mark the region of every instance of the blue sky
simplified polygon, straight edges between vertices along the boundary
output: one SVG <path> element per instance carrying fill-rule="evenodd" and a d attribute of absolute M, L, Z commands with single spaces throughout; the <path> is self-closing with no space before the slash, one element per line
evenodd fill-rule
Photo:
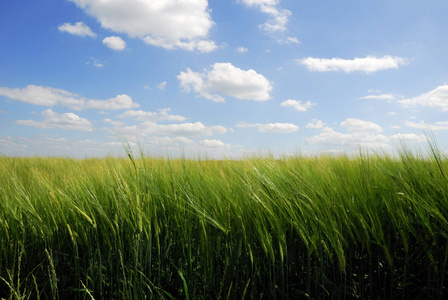
<path fill-rule="evenodd" d="M 205 0 L 79 0 L 63 1 L 5 0 L 0 3 L 0 154 L 19 156 L 61 156 L 86 157 L 124 154 L 121 144 L 123 140 L 152 154 L 177 156 L 183 152 L 188 156 L 239 157 L 250 154 L 270 152 L 276 155 L 295 153 L 350 152 L 363 148 L 390 152 L 401 141 L 413 146 L 425 142 L 424 130 L 431 128 L 441 149 L 448 150 L 448 18 L 448 1 L 387 1 Z"/>

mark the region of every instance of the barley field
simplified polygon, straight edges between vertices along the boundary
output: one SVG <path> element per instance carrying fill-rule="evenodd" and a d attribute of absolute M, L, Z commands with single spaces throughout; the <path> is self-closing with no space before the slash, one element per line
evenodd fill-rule
<path fill-rule="evenodd" d="M 356 156 L 342 155 L 291 156 L 278 159 L 270 156 L 245 158 L 240 160 L 172 159 L 133 155 L 129 150 L 126 158 L 113 157 L 94 159 L 0 157 L 0 298 L 9 299 L 349 299 L 441 299 L 448 294 L 448 161 L 432 143 L 427 151 L 411 152 L 405 147 L 396 155 L 360 153 Z"/>

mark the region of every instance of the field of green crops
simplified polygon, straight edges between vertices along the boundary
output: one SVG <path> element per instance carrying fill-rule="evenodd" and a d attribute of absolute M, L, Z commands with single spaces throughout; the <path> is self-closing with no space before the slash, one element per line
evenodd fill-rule
<path fill-rule="evenodd" d="M 308 299 L 441 299 L 448 294 L 448 161 L 432 144 L 427 151 L 413 154 L 404 148 L 397 156 L 380 155 L 336 156 L 255 157 L 237 160 L 177 159 L 137 157 L 92 159 L 0 157 L 0 298 L 9 299 Z"/>

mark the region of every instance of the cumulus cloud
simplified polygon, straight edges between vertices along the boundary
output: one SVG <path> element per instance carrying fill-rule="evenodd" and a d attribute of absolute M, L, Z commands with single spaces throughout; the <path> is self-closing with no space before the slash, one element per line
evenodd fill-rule
<path fill-rule="evenodd" d="M 177 115 L 172 115 L 168 113 L 172 110 L 169 108 L 162 108 L 164 109 L 159 109 L 158 112 L 145 111 L 141 110 L 128 110 L 118 116 L 118 117 L 123 118 L 135 118 L 138 120 L 145 120 L 164 121 L 184 122 L 187 118 L 183 116 Z"/>
<path fill-rule="evenodd" d="M 175 124 L 162 125 L 152 121 L 146 121 L 137 125 L 131 126 L 127 126 L 120 129 L 123 133 L 135 136 L 141 135 L 143 136 L 151 134 L 163 135 L 180 136 L 209 136 L 215 134 L 222 134 L 226 133 L 227 129 L 222 126 L 212 126 L 208 127 L 200 122 Z"/>
<path fill-rule="evenodd" d="M 364 58 L 355 58 L 351 60 L 347 59 L 335 58 L 328 59 L 322 58 L 316 58 L 310 57 L 297 60 L 298 63 L 306 66 L 308 70 L 320 72 L 341 71 L 348 73 L 358 71 L 368 73 L 376 72 L 381 70 L 392 69 L 398 69 L 400 65 L 404 65 L 407 61 L 400 57 L 386 55 L 382 57 L 368 56 Z"/>
<path fill-rule="evenodd" d="M 292 15 L 291 11 L 285 9 L 279 8 L 279 0 L 241 0 L 239 1 L 249 7 L 254 7 L 258 9 L 263 13 L 269 15 L 270 20 L 259 27 L 269 33 L 273 33 L 282 32 L 286 30 L 286 25 L 289 21 L 289 17 Z"/>
<path fill-rule="evenodd" d="M 58 27 L 59 31 L 63 32 L 67 32 L 71 34 L 80 36 L 84 37 L 87 36 L 92 37 L 96 37 L 96 34 L 91 30 L 89 26 L 88 26 L 82 22 L 78 22 L 74 24 L 66 23 L 63 24 Z"/>
<path fill-rule="evenodd" d="M 210 15 L 210 11 L 207 0 L 184 1 L 180 0 L 149 1 L 131 0 L 116 0 L 112 1 L 94 0 L 71 0 L 79 7 L 95 18 L 100 22 L 102 27 L 118 33 L 123 33 L 134 38 L 141 38 L 145 43 L 169 49 L 174 49 L 197 50 L 201 52 L 209 52 L 217 49 L 216 44 L 212 41 L 207 40 L 209 32 L 214 23 Z"/>
<path fill-rule="evenodd" d="M 32 104 L 51 107 L 57 105 L 66 106 L 76 110 L 91 109 L 113 110 L 137 108 L 140 105 L 132 101 L 131 97 L 125 94 L 117 95 L 116 97 L 105 100 L 95 100 L 82 97 L 66 90 L 42 86 L 29 85 L 23 89 L 17 88 L 0 87 L 0 96 L 4 96 L 11 99 Z"/>
<path fill-rule="evenodd" d="M 102 43 L 112 50 L 116 50 L 118 51 L 123 50 L 126 48 L 126 44 L 124 40 L 117 36 L 111 36 L 103 39 Z"/>
<path fill-rule="evenodd" d="M 55 129 L 57 128 L 62 129 L 71 130 L 92 131 L 93 127 L 91 122 L 84 118 L 82 118 L 77 115 L 73 113 L 66 113 L 60 114 L 51 110 L 52 109 L 48 109 L 42 112 L 43 121 L 26 120 L 19 120 L 14 123 L 26 126 L 30 126 L 38 128 L 51 129 Z"/>
<path fill-rule="evenodd" d="M 267 132 L 284 133 L 295 132 L 299 130 L 299 126 L 296 125 L 291 123 L 269 123 L 265 124 L 259 123 L 238 123 L 236 126 L 240 128 L 252 128 L 250 127 L 256 128 L 261 132 Z"/>
<path fill-rule="evenodd" d="M 317 129 L 321 129 L 325 127 L 326 123 L 322 122 L 322 121 L 317 119 L 313 119 L 313 122 L 307 124 L 306 127 L 306 128 Z"/>
<path fill-rule="evenodd" d="M 341 121 L 341 126 L 346 128 L 348 132 L 372 132 L 379 133 L 383 131 L 383 129 L 378 125 L 372 122 L 353 118 L 349 118 L 342 122 Z"/>
<path fill-rule="evenodd" d="M 437 87 L 434 89 L 428 92 L 415 97 L 398 101 L 401 104 L 406 107 L 411 107 L 420 106 L 438 109 L 442 111 L 448 111 L 448 83 Z"/>
<path fill-rule="evenodd" d="M 258 101 L 265 101 L 270 99 L 270 93 L 272 90 L 272 86 L 268 80 L 262 75 L 251 69 L 246 71 L 238 68 L 229 63 L 216 63 L 212 66 L 212 70 L 204 70 L 204 73 L 195 72 L 188 68 L 186 72 L 181 72 L 177 77 L 184 91 L 189 92 L 193 89 L 196 93 L 205 98 L 217 102 L 223 102 L 226 100 L 222 95 L 233 97 L 239 99 Z"/>
<path fill-rule="evenodd" d="M 205 139 L 198 142 L 205 147 L 222 148 L 231 148 L 231 146 L 230 144 L 226 144 L 220 140 L 214 139 Z"/>
<path fill-rule="evenodd" d="M 308 101 L 304 103 L 303 104 L 301 100 L 294 100 L 290 99 L 281 103 L 281 106 L 286 107 L 291 107 L 296 110 L 300 112 L 304 112 L 306 111 L 313 106 L 317 104 L 312 102 Z"/>

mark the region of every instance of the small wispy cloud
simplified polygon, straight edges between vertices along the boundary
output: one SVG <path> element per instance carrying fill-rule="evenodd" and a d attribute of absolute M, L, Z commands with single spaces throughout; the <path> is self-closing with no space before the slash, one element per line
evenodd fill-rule
<path fill-rule="evenodd" d="M 255 7 L 261 11 L 261 12 L 266 14 L 270 16 L 270 18 L 267 22 L 260 26 L 265 32 L 271 33 L 282 32 L 286 30 L 286 26 L 289 21 L 289 17 L 293 14 L 288 9 L 283 9 L 278 5 L 279 1 L 273 0 L 239 0 L 244 4 L 249 7 Z"/>
<path fill-rule="evenodd" d="M 291 123 L 269 123 L 265 124 L 259 123 L 247 123 L 241 122 L 236 125 L 237 127 L 242 128 L 256 128 L 261 132 L 285 133 L 294 132 L 299 130 L 299 126 L 296 125 Z"/>
<path fill-rule="evenodd" d="M 91 56 L 91 60 L 86 62 L 87 65 L 91 65 L 90 64 L 98 68 L 100 68 L 104 67 L 104 64 L 100 62 L 101 61 L 96 58 L 92 57 Z"/>
<path fill-rule="evenodd" d="M 409 121 L 405 121 L 405 125 L 408 127 L 414 128 L 422 130 L 429 130 L 433 131 L 448 130 L 448 122 L 446 121 L 440 121 L 436 122 L 433 124 L 422 121 L 418 122 L 419 123 Z"/>
<path fill-rule="evenodd" d="M 58 27 L 59 31 L 69 33 L 73 35 L 76 35 L 84 37 L 87 36 L 92 37 L 96 37 L 97 35 L 91 30 L 89 26 L 88 26 L 82 22 L 78 22 L 74 24 L 66 23 L 65 23 L 59 26 Z"/>
<path fill-rule="evenodd" d="M 356 72 L 356 71 L 368 73 L 376 72 L 381 70 L 394 69 L 398 69 L 400 65 L 403 65 L 407 62 L 404 58 L 386 55 L 382 57 L 368 56 L 364 58 L 345 59 L 337 58 L 332 58 L 330 59 L 309 57 L 296 60 L 299 64 L 306 66 L 309 71 L 321 72 L 340 71 L 347 73 Z"/>
<path fill-rule="evenodd" d="M 317 104 L 312 102 L 308 101 L 304 103 L 303 104 L 301 100 L 295 100 L 289 99 L 281 103 L 281 106 L 286 107 L 291 107 L 296 110 L 300 112 L 304 112 L 306 111 L 313 106 Z"/>
<path fill-rule="evenodd" d="M 396 98 L 396 96 L 392 94 L 381 94 L 379 95 L 370 95 L 359 98 L 359 99 L 366 100 L 395 100 Z"/>
<path fill-rule="evenodd" d="M 165 81 L 162 82 L 157 85 L 158 90 L 159 89 L 160 90 L 164 90 L 166 88 L 167 82 Z"/>
<path fill-rule="evenodd" d="M 247 52 L 248 50 L 248 48 L 242 47 L 238 47 L 236 50 L 236 52 L 243 53 Z"/>

